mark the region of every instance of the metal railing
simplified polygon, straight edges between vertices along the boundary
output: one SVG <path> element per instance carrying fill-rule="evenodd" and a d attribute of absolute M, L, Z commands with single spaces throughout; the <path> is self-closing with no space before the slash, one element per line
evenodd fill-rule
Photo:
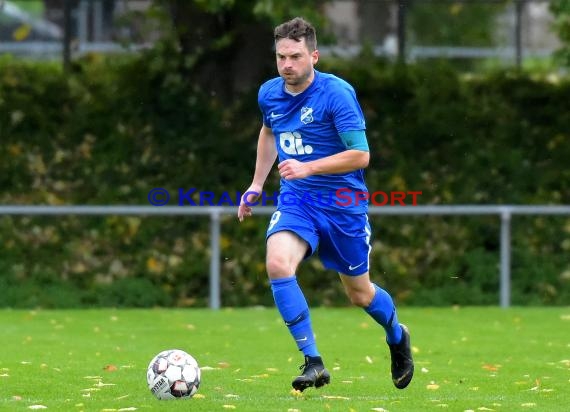
<path fill-rule="evenodd" d="M 221 223 L 220 216 L 225 215 L 236 215 L 237 208 L 228 206 L 183 207 L 169 206 L 88 206 L 0 206 L 0 215 L 48 216 L 53 215 L 111 215 L 168 216 L 181 215 L 210 216 L 210 233 L 211 253 L 209 283 L 209 305 L 212 310 L 221 308 L 220 267 L 221 254 L 220 243 Z M 555 206 L 543 205 L 532 206 L 528 205 L 428 205 L 424 206 L 370 206 L 369 215 L 400 215 L 404 216 L 439 215 L 494 215 L 499 216 L 501 221 L 500 238 L 500 306 L 506 308 L 510 306 L 511 274 L 511 220 L 513 215 L 570 215 L 570 205 Z M 254 213 L 260 215 L 268 215 L 274 212 L 275 207 L 265 206 L 259 206 L 254 209 Z"/>

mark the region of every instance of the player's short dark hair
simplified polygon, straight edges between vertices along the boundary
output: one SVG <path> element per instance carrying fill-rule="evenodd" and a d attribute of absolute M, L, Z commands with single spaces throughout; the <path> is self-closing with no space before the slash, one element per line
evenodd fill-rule
<path fill-rule="evenodd" d="M 285 38 L 294 40 L 298 42 L 304 38 L 307 46 L 310 52 L 314 51 L 317 47 L 316 30 L 312 24 L 300 17 L 297 17 L 293 19 L 283 23 L 276 27 L 274 31 L 274 38 L 275 42 Z"/>

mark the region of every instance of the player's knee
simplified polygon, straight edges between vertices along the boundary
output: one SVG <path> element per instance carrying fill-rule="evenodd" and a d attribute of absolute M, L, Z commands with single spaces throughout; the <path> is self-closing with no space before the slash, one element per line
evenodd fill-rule
<path fill-rule="evenodd" d="M 266 268 L 269 278 L 277 278 L 292 275 L 290 265 L 283 257 L 279 256 L 273 256 L 267 258 L 266 263 Z"/>
<path fill-rule="evenodd" d="M 347 294 L 352 304 L 358 307 L 365 308 L 369 306 L 373 298 L 368 291 L 358 290 L 347 290 Z"/>

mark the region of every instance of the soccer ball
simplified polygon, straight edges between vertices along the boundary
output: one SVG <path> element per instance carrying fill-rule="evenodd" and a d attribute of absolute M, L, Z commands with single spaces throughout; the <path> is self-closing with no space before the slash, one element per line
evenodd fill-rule
<path fill-rule="evenodd" d="M 147 371 L 147 381 L 149 389 L 154 396 L 160 400 L 177 399 L 187 399 L 192 397 L 198 390 L 201 380 L 201 372 L 197 362 L 190 354 L 178 349 L 172 349 L 163 351 L 156 355 L 149 364 Z"/>

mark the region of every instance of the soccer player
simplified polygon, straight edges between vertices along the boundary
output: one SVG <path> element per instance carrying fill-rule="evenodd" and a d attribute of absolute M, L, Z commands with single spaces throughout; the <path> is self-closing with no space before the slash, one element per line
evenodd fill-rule
<path fill-rule="evenodd" d="M 324 266 L 337 272 L 351 303 L 362 308 L 384 329 L 391 356 L 392 381 L 397 388 L 403 389 L 411 382 L 414 369 L 408 328 L 399 323 L 393 299 L 385 290 L 371 282 L 369 275 L 370 229 L 367 214 L 366 188 L 363 169 L 369 165 L 369 153 L 363 114 L 352 86 L 338 77 L 313 69 L 319 58 L 315 29 L 310 23 L 298 17 L 276 27 L 274 31 L 277 69 L 280 76 L 266 82 L 259 88 L 258 101 L 262 114 L 262 124 L 258 140 L 256 164 L 253 179 L 238 208 L 239 221 L 252 214 L 252 205 L 262 192 L 265 181 L 277 157 L 280 180 L 279 205 L 269 221 L 266 238 L 266 267 L 275 303 L 298 348 L 304 355 L 303 372 L 291 382 L 294 389 L 302 391 L 309 387 L 320 387 L 330 382 L 330 375 L 325 367 L 314 337 L 308 304 L 295 276 L 300 262 L 317 252 Z"/>

